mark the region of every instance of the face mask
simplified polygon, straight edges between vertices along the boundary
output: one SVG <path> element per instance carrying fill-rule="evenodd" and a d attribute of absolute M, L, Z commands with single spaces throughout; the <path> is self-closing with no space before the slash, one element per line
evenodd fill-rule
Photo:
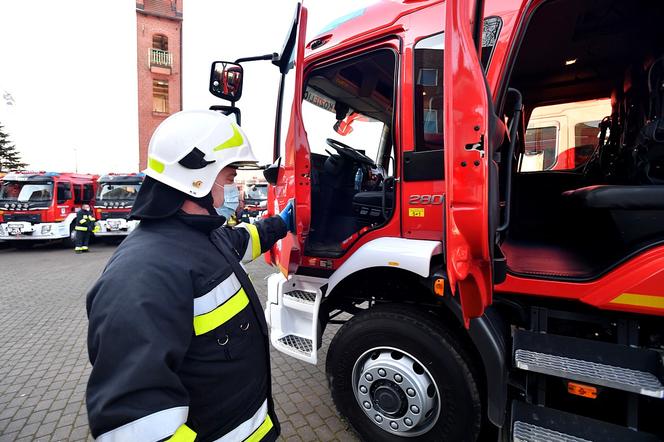
<path fill-rule="evenodd" d="M 224 190 L 224 204 L 220 207 L 215 207 L 217 214 L 224 217 L 228 219 L 234 214 L 239 204 L 239 199 L 240 195 L 237 187 L 233 184 L 227 184 L 223 186 Z M 217 184 L 215 183 L 215 186 L 222 187 Z"/>

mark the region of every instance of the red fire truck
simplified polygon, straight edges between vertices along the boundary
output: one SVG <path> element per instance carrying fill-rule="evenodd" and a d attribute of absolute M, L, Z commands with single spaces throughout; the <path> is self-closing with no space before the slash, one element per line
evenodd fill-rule
<path fill-rule="evenodd" d="M 466 0 L 396 0 L 380 2 L 337 20 L 313 38 L 305 37 L 307 10 L 300 6 L 284 49 L 274 61 L 282 74 L 275 131 L 275 163 L 264 173 L 271 184 L 268 209 L 272 215 L 294 198 L 296 231 L 275 245 L 268 260 L 282 271 L 269 278 L 266 312 L 275 349 L 315 364 L 325 328 L 331 324 L 342 324 L 329 345 L 325 366 L 336 406 L 365 440 L 643 441 L 664 439 L 664 366 L 664 157 L 658 123 L 664 114 L 664 4 L 647 0 L 495 0 L 486 2 Z M 521 172 L 527 123 L 535 107 L 611 97 L 611 113 L 598 125 L 597 144 L 588 161 L 567 170 Z"/>
<path fill-rule="evenodd" d="M 63 240 L 67 246 L 73 246 L 74 231 L 72 223 L 82 203 L 92 203 L 95 197 L 97 176 L 86 174 L 47 172 L 13 172 L 4 176 L 0 193 L 0 240 L 5 240 L 17 247 L 29 247 L 40 241 Z"/>
<path fill-rule="evenodd" d="M 94 214 L 100 229 L 95 233 L 95 237 L 112 240 L 121 239 L 133 231 L 138 224 L 138 221 L 127 219 L 144 178 L 144 173 L 113 173 L 99 177 L 98 188 L 95 201 Z"/>

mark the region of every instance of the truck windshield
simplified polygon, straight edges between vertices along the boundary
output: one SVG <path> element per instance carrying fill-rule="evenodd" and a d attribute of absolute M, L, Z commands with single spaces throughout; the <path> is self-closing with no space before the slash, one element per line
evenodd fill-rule
<path fill-rule="evenodd" d="M 5 201 L 34 202 L 38 201 L 42 202 L 47 201 L 51 201 L 53 197 L 53 182 L 35 182 L 13 181 L 5 181 L 0 191 L 0 200 Z"/>
<path fill-rule="evenodd" d="M 245 189 L 245 202 L 250 203 L 255 203 L 263 201 L 267 199 L 268 190 L 267 185 L 247 185 Z"/>
<path fill-rule="evenodd" d="M 141 185 L 140 183 L 131 184 L 109 183 L 100 183 L 96 198 L 97 201 L 133 200 L 137 195 Z"/>

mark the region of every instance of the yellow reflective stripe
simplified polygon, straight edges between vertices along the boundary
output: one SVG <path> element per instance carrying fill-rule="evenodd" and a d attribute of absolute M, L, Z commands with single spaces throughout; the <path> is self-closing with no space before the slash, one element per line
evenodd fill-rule
<path fill-rule="evenodd" d="M 233 130 L 233 135 L 228 140 L 221 144 L 220 144 L 213 149 L 213 151 L 217 151 L 229 148 L 237 147 L 241 146 L 244 142 L 242 135 L 239 131 L 236 125 L 231 123 Z"/>
<path fill-rule="evenodd" d="M 609 302 L 615 304 L 619 304 L 642 307 L 655 308 L 660 309 L 664 309 L 664 297 L 651 295 L 635 294 L 627 293 L 623 293 Z"/>
<path fill-rule="evenodd" d="M 248 223 L 243 225 L 249 233 L 251 238 L 252 256 L 252 260 L 260 256 L 261 253 L 260 238 L 257 227 L 255 225 Z"/>
<path fill-rule="evenodd" d="M 82 250 L 82 247 L 74 247 L 76 248 L 73 250 L 78 251 Z"/>
<path fill-rule="evenodd" d="M 229 320 L 245 308 L 249 303 L 249 299 L 244 290 L 241 287 L 238 292 L 226 302 L 210 312 L 194 317 L 194 330 L 196 335 L 200 335 L 208 332 L 220 326 Z"/>
<path fill-rule="evenodd" d="M 88 229 L 87 227 L 81 226 L 77 226 L 76 225 L 75 230 L 82 231 L 87 231 Z"/>
<path fill-rule="evenodd" d="M 167 439 L 167 442 L 194 442 L 198 433 L 195 432 L 186 425 L 182 424 L 176 431 L 171 438 Z"/>
<path fill-rule="evenodd" d="M 83 218 L 78 222 L 81 224 L 83 224 L 87 222 L 88 221 L 84 218 Z"/>
<path fill-rule="evenodd" d="M 246 439 L 245 438 L 245 442 L 257 442 L 261 440 L 273 427 L 273 423 L 269 415 L 267 415 L 264 421 L 259 428 Z"/>
<path fill-rule="evenodd" d="M 165 166 L 163 163 L 155 159 L 156 158 L 149 157 L 148 160 L 148 167 L 158 173 L 163 173 Z"/>

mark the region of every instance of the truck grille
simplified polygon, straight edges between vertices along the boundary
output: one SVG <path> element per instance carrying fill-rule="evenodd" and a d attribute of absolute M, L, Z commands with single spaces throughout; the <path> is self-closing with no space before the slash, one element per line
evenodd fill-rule
<path fill-rule="evenodd" d="M 100 219 L 102 220 L 106 220 L 110 218 L 113 219 L 128 219 L 129 217 L 129 212 L 103 212 L 102 210 Z"/>
<path fill-rule="evenodd" d="M 4 222 L 29 222 L 33 224 L 41 223 L 42 219 L 41 214 L 12 214 L 4 213 L 3 218 Z"/>

